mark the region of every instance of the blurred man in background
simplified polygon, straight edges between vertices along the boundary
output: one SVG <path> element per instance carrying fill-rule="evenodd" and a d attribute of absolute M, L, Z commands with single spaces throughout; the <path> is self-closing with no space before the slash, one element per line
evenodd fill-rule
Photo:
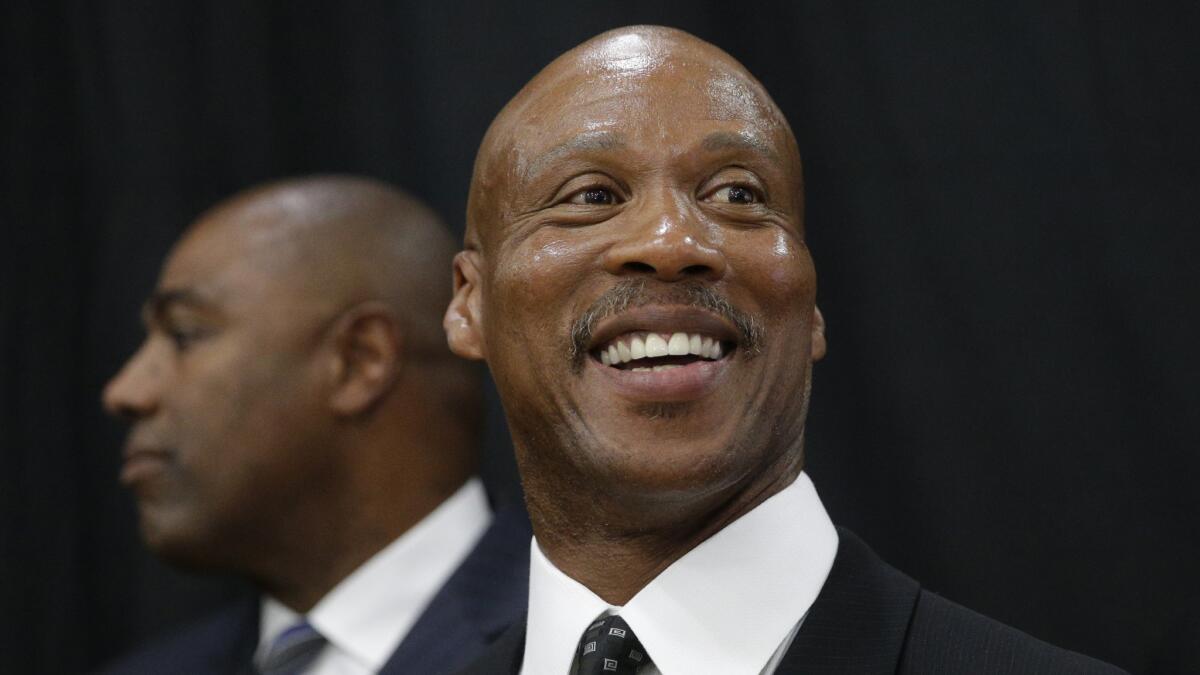
<path fill-rule="evenodd" d="M 442 223 L 427 206 L 383 183 L 355 177 L 306 177 L 253 188 L 214 207 L 189 228 L 165 261 L 157 288 L 144 306 L 147 339 L 103 391 L 104 407 L 131 424 L 120 479 L 136 496 L 144 541 L 157 556 L 182 568 L 236 573 L 261 588 L 261 599 L 231 608 L 116 665 L 111 672 L 448 673 L 481 651 L 525 606 L 528 526 L 520 509 L 493 514 L 476 471 L 481 414 L 480 372 L 448 352 L 439 321 L 450 295 L 447 273 L 455 245 Z"/>

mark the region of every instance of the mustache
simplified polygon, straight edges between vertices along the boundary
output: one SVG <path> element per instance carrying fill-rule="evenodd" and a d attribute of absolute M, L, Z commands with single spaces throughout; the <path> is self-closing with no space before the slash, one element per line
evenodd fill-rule
<path fill-rule="evenodd" d="M 597 324 L 607 318 L 633 308 L 654 304 L 662 304 L 690 306 L 717 314 L 733 325 L 738 335 L 740 348 L 748 358 L 761 352 L 764 329 L 759 319 L 738 309 L 723 295 L 710 285 L 696 280 L 659 284 L 651 289 L 647 279 L 628 279 L 617 283 L 599 298 L 571 325 L 571 360 L 577 372 L 582 367 Z"/>

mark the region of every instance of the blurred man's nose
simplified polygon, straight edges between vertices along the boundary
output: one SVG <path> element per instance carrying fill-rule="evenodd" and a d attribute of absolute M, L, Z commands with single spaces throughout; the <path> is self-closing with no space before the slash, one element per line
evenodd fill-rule
<path fill-rule="evenodd" d="M 133 420 L 152 415 L 158 407 L 161 393 L 161 366 L 155 363 L 147 340 L 107 384 L 102 393 L 102 404 L 106 411 L 113 416 L 128 420 Z"/>
<path fill-rule="evenodd" d="M 609 273 L 620 276 L 633 275 L 653 276 L 663 281 L 678 281 L 688 279 L 716 281 L 722 278 L 727 270 L 723 252 L 710 239 L 709 227 L 693 205 L 677 195 L 665 191 L 660 197 L 650 201 L 636 213 L 632 214 L 626 237 L 606 252 L 605 268 Z"/>

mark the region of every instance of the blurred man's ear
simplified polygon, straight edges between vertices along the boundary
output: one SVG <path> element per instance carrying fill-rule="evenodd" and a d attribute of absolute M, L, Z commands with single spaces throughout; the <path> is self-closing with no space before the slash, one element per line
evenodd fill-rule
<path fill-rule="evenodd" d="M 819 361 L 825 356 L 827 347 L 825 332 L 825 321 L 819 308 L 814 305 L 814 314 L 812 327 L 811 346 L 811 357 L 812 361 Z"/>
<path fill-rule="evenodd" d="M 350 416 L 359 414 L 371 408 L 388 393 L 396 381 L 402 364 L 403 336 L 399 320 L 394 311 L 384 303 L 372 301 L 355 306 L 340 317 L 335 327 L 334 384 L 331 405 L 340 414 Z"/>
<path fill-rule="evenodd" d="M 486 359 L 486 352 L 481 329 L 483 317 L 482 313 L 480 255 L 476 250 L 463 250 L 456 255 L 453 262 L 453 276 L 454 295 L 443 318 L 443 326 L 446 333 L 449 347 L 458 356 L 473 360 Z"/>

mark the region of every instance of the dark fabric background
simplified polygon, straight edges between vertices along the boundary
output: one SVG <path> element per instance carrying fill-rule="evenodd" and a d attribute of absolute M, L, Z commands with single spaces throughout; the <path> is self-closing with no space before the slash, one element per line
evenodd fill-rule
<path fill-rule="evenodd" d="M 3 40 L 3 225 L 0 258 L 0 664 L 4 672 L 77 672 L 242 590 L 235 582 L 185 576 L 158 565 L 139 547 L 131 501 L 116 485 L 121 429 L 98 410 L 99 389 L 140 340 L 137 310 L 169 245 L 203 206 L 263 179 L 308 172 L 348 171 L 390 179 L 428 198 L 460 232 L 473 153 L 491 117 L 541 65 L 588 36 L 623 23 L 676 24 L 724 47 L 762 79 L 791 120 L 807 164 L 809 238 L 821 279 L 820 303 L 829 322 L 830 355 L 817 369 L 808 448 L 811 474 L 836 521 L 857 531 L 890 561 L 943 594 L 1049 641 L 1143 672 L 1194 657 L 1200 636 L 1200 502 L 1197 211 L 1200 206 L 1200 93 L 1195 3 L 963 2 L 885 3 L 803 0 L 772 7 L 756 3 L 527 3 L 509 9 L 490 3 L 169 3 L 145 2 L 8 2 L 0 12 Z M 495 424 L 488 444 L 487 479 L 506 499 L 518 494 L 502 426 Z"/>

